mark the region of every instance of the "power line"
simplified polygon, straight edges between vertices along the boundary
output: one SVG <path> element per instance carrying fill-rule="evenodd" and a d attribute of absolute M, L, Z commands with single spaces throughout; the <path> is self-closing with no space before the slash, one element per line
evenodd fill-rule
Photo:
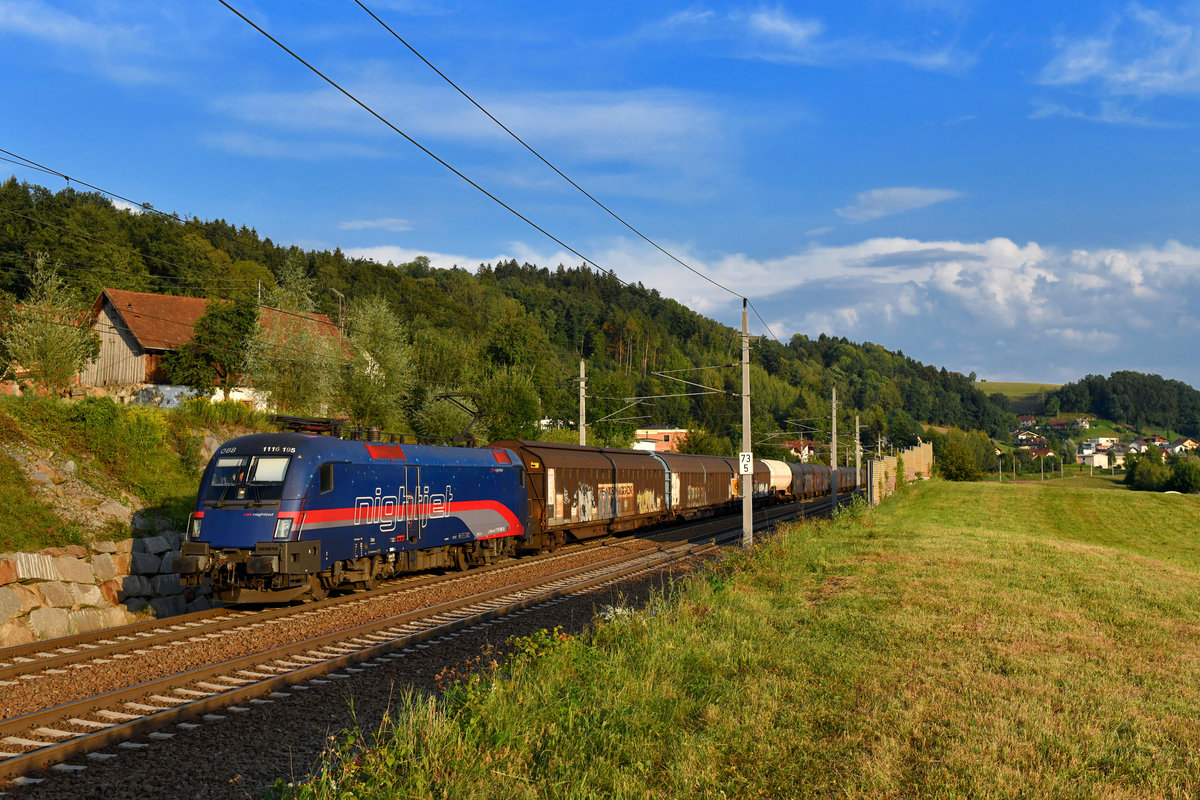
<path fill-rule="evenodd" d="M 713 285 L 740 299 L 748 299 L 688 264 L 647 236 L 565 174 L 490 112 L 433 64 L 360 0 L 353 1 L 402 44 L 481 112 L 494 122 L 533 155 L 578 191 L 644 241 L 689 271 Z M 764 327 L 778 340 L 763 321 Z"/>
<path fill-rule="evenodd" d="M 602 273 L 607 274 L 624 286 L 652 300 L 656 300 L 641 287 L 623 280 L 613 270 L 605 268 L 566 243 L 467 176 L 398 127 L 348 90 L 314 66 L 246 16 L 226 0 L 216 0 L 270 41 L 376 119 L 465 182 L 537 231 Z"/>
<path fill-rule="evenodd" d="M 461 179 L 539 232 L 590 265 L 603 272 L 612 273 L 587 257 L 538 225 L 441 158 L 392 123 L 368 105 L 289 48 L 224 0 L 216 0 L 273 43 L 368 113 Z"/>
<path fill-rule="evenodd" d="M 89 188 L 99 193 L 125 202 L 139 209 L 141 213 L 152 213 L 176 222 L 184 226 L 189 222 L 177 213 L 158 210 L 151 204 L 147 202 L 138 202 L 115 192 L 72 177 L 62 172 L 24 156 L 12 152 L 0 147 L 0 153 L 5 153 L 13 158 L 0 157 L 0 160 L 26 168 L 40 171 L 63 179 L 69 184 L 73 181 L 78 184 Z M 209 233 L 220 237 L 240 247 L 245 247 L 247 244 L 219 230 L 208 230 Z"/>

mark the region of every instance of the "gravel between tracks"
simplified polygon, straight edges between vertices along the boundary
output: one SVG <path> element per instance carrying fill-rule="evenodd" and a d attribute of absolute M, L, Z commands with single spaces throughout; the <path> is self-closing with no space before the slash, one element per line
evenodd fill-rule
<path fill-rule="evenodd" d="M 71 773 L 43 773 L 32 777 L 46 778 L 40 785 L 5 787 L 12 797 L 25 799 L 95 797 L 137 800 L 162 797 L 225 800 L 257 798 L 279 778 L 292 781 L 314 769 L 332 736 L 355 723 L 364 730 L 374 729 L 396 695 L 407 688 L 426 693 L 438 692 L 436 677 L 446 667 L 464 670 L 489 647 L 503 649 L 507 639 L 558 625 L 572 633 L 588 627 L 597 609 L 606 605 L 640 606 L 677 574 L 693 567 L 677 566 L 567 599 L 564 603 L 528 611 L 499 624 L 446 641 L 347 678 L 311 687 L 269 704 L 255 705 L 245 712 L 221 711 L 225 718 L 190 730 L 167 728 L 175 737 L 135 750 L 108 748 L 119 756 L 99 763 L 80 757 L 71 763 L 88 764 L 87 769 Z M 433 603 L 427 595 L 421 605 Z"/>
<path fill-rule="evenodd" d="M 373 599 L 368 603 L 349 603 L 325 608 L 311 615 L 281 618 L 257 628 L 230 632 L 218 638 L 196 642 L 185 640 L 157 648 L 149 646 L 135 657 L 114 659 L 106 664 L 94 664 L 84 669 L 70 669 L 60 674 L 42 673 L 37 679 L 22 681 L 19 686 L 4 687 L 0 695 L 0 718 L 8 719 L 27 713 L 242 656 L 271 650 L 286 644 L 345 629 L 377 619 L 397 615 L 580 566 L 623 553 L 658 547 L 657 543 L 640 540 L 619 540 L 598 551 L 586 550 L 549 560 L 513 561 L 511 569 L 456 575 L 456 580 L 436 583 Z"/>

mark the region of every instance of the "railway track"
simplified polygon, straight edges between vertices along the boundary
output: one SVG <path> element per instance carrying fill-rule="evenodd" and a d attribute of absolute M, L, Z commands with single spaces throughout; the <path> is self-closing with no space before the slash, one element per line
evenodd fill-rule
<path fill-rule="evenodd" d="M 334 680 L 398 658 L 465 630 L 493 624 L 527 608 L 558 603 L 570 595 L 660 569 L 720 546 L 723 536 L 734 542 L 738 536 L 728 519 L 692 526 L 690 542 L 660 544 L 653 549 L 627 552 L 592 563 L 382 618 L 144 681 L 21 714 L 0 722 L 0 779 L 12 779 L 49 766 L 66 771 L 84 768 L 82 763 L 66 763 L 83 756 L 97 760 L 113 756 L 104 748 L 146 746 L 136 738 L 170 738 L 170 726 L 195 726 L 224 710 L 241 712 L 254 705 L 282 700 L 307 688 L 308 683 Z M 228 611 L 145 625 L 93 641 L 59 641 L 39 655 L 24 648 L 18 658 L 10 651 L 0 651 L 0 660 L 13 665 L 0 674 L 6 682 L 37 681 L 51 674 L 87 670 L 113 662 L 130 661 L 164 650 L 203 643 L 225 635 L 217 631 L 241 631 L 275 627 L 288 618 L 281 608 L 263 612 Z M 291 609 L 294 615 L 314 615 L 329 604 L 377 603 L 386 589 Z M 783 518 L 822 512 L 811 505 L 804 507 L 779 507 L 756 513 L 756 528 L 771 525 Z M 392 591 L 411 592 L 417 587 L 408 585 Z"/>

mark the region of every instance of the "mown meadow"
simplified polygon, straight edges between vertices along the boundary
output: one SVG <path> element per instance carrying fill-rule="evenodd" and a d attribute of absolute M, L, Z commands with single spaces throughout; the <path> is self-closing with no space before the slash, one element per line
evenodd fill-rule
<path fill-rule="evenodd" d="M 875 511 L 845 513 L 837 521 L 790 526 L 749 554 L 736 553 L 643 609 L 614 615 L 584 634 L 547 633 L 517 642 L 507 663 L 461 682 L 435 700 L 409 696 L 378 730 L 350 732 L 315 775 L 276 791 L 286 797 L 894 797 L 1190 797 L 1200 793 L 1200 501 L 1195 497 L 1127 492 L 1057 481 L 1044 484 L 949 483 L 924 481 Z"/>

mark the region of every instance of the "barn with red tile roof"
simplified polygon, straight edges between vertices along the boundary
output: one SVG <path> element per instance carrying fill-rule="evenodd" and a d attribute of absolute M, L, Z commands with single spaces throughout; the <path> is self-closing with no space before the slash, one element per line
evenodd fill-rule
<path fill-rule="evenodd" d="M 161 364 L 163 356 L 192 339 L 196 321 L 203 315 L 208 303 L 207 299 L 108 289 L 104 289 L 91 309 L 91 327 L 101 338 L 100 356 L 81 373 L 81 384 L 98 387 L 167 382 Z M 349 352 L 336 325 L 324 314 L 305 314 L 300 316 L 312 322 L 320 333 L 337 339 L 342 352 Z M 260 324 L 270 328 L 285 326 L 289 318 L 298 316 L 264 307 L 260 312 Z"/>

